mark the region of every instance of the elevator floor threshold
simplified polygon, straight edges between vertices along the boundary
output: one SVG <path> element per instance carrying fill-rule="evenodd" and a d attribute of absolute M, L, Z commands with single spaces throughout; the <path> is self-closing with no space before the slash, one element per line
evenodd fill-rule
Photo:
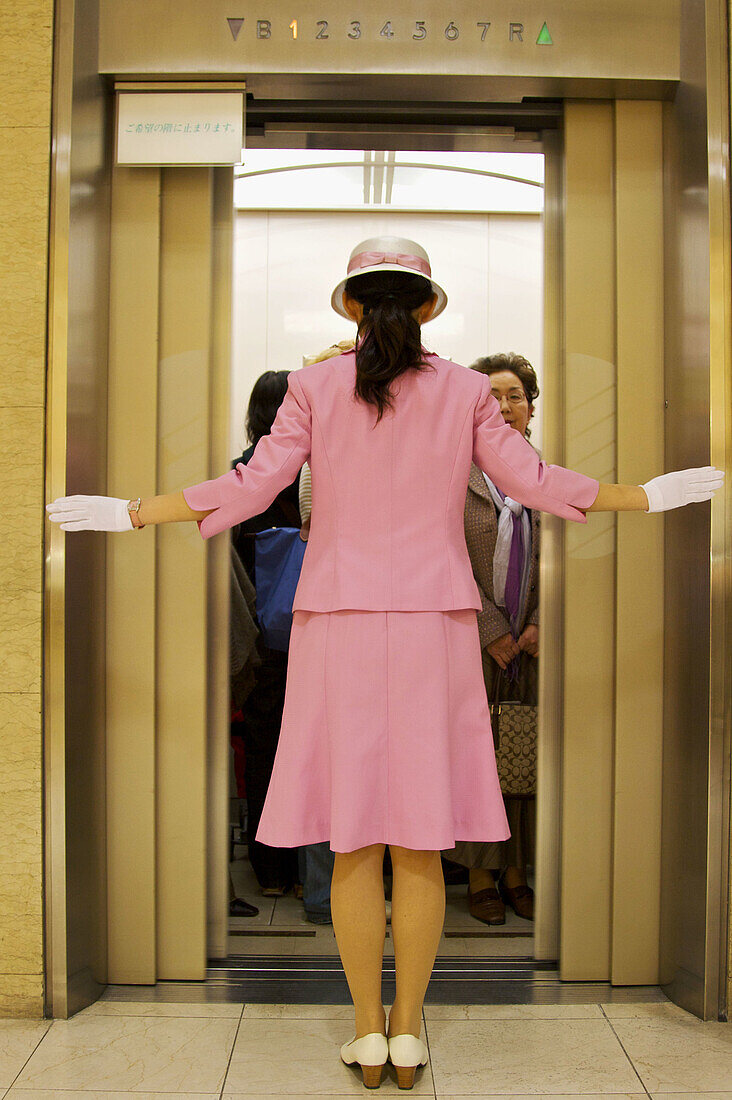
<path fill-rule="evenodd" d="M 340 960 L 327 957 L 272 957 L 251 955 L 209 960 L 206 981 L 160 981 L 154 986 L 108 986 L 104 999 L 123 1002 L 214 1004 L 351 1005 L 351 999 Z M 604 982 L 564 982 L 559 979 L 555 962 L 519 959 L 463 957 L 437 960 L 425 999 L 425 1004 L 478 1005 L 561 1005 L 655 1002 L 664 1003 L 668 1000 L 658 986 L 614 987 Z M 393 962 L 385 959 L 382 995 L 384 1005 L 391 1005 L 395 994 Z"/>

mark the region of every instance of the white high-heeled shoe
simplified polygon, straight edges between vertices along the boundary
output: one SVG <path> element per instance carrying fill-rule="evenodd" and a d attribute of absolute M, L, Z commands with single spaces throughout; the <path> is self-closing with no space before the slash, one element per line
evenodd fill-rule
<path fill-rule="evenodd" d="M 389 1051 L 386 1036 L 381 1033 L 370 1033 L 360 1038 L 355 1038 L 341 1047 L 341 1058 L 347 1064 L 359 1063 L 362 1071 L 364 1087 L 377 1089 L 380 1085 L 383 1067 L 387 1060 Z"/>
<path fill-rule="evenodd" d="M 427 1045 L 416 1036 L 409 1034 L 401 1034 L 388 1039 L 388 1049 L 389 1059 L 394 1066 L 397 1076 L 398 1087 L 402 1089 L 409 1089 L 413 1088 L 416 1067 L 427 1063 L 429 1055 Z"/>

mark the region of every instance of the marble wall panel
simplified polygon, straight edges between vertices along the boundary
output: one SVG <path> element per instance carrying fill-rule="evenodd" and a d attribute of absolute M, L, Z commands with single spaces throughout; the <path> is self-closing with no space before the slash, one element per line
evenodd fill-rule
<path fill-rule="evenodd" d="M 46 328 L 46 291 L 48 216 L 49 131 L 45 128 L 0 126 L 0 281 L 3 287 L 3 321 L 0 332 L 0 406 L 42 406 L 44 401 Z"/>
<path fill-rule="evenodd" d="M 0 466 L 4 472 L 0 484 L 0 513 L 3 517 L 4 536 L 0 543 L 0 585 L 4 594 L 0 605 L 0 651 L 4 654 L 0 690 L 7 692 L 40 692 L 41 673 L 43 488 L 43 408 L 0 408 Z"/>
<path fill-rule="evenodd" d="M 6 975 L 0 973 L 0 1018 L 16 1017 L 21 1018 L 39 1018 L 43 1016 L 44 989 L 43 972 L 34 974 L 18 975 L 14 974 Z"/>
<path fill-rule="evenodd" d="M 0 694 L 0 899 L 0 974 L 28 974 L 38 967 L 42 954 L 42 912 L 41 759 L 41 699 L 39 694 L 8 694 Z"/>
<path fill-rule="evenodd" d="M 3 126 L 14 127 L 31 125 L 43 127 L 48 131 L 50 124 L 51 101 L 49 93 L 51 78 L 53 21 L 53 3 L 48 0 L 3 0 L 0 4 L 0 16 L 2 20 L 2 34 L 0 38 L 0 72 L 4 73 L 0 87 L 0 118 Z"/>
<path fill-rule="evenodd" d="M 0 1016 L 42 1016 L 43 1010 L 42 747 L 41 696 L 43 582 L 43 528 L 44 426 L 51 96 L 54 0 L 0 0 L 0 70 L 4 76 L 0 85 L 0 281 L 3 291 L 0 331 L 0 460 L 3 469 L 0 504 L 5 529 L 0 547 L 0 755 Z"/>

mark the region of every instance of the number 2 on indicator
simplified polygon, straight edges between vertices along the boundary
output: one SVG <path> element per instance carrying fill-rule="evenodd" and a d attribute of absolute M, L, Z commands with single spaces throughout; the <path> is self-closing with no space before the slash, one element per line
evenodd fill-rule
<path fill-rule="evenodd" d="M 290 27 L 292 33 L 293 39 L 297 39 L 298 33 L 298 28 L 297 21 L 296 19 L 291 22 Z"/>

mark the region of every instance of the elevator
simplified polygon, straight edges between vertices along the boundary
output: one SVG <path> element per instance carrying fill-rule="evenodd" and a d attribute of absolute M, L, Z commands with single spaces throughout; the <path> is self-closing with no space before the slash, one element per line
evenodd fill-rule
<path fill-rule="evenodd" d="M 228 469 L 233 170 L 211 166 L 126 168 L 113 164 L 113 99 L 124 88 L 245 85 L 248 144 L 262 148 L 541 151 L 545 157 L 543 450 L 546 458 L 607 481 L 638 483 L 664 469 L 724 462 L 729 435 L 728 323 L 720 292 L 727 276 L 725 191 L 713 169 L 725 155 L 715 96 L 728 85 L 714 42 L 722 9 L 702 4 L 618 6 L 629 20 L 626 34 L 581 17 L 571 33 L 557 5 L 546 5 L 548 42 L 529 42 L 528 23 L 484 27 L 481 18 L 448 21 L 435 3 L 426 5 L 429 57 L 398 65 L 385 26 L 419 44 L 421 29 L 396 23 L 384 4 L 357 27 L 309 2 L 293 28 L 277 2 L 267 19 L 238 22 L 222 4 L 183 6 L 175 23 L 165 22 L 163 4 L 67 5 L 57 30 L 57 126 L 66 128 L 55 161 L 54 202 L 69 218 L 51 245 L 60 290 L 53 298 L 48 480 L 50 492 L 163 493 Z M 542 654 L 534 964 L 555 967 L 560 982 L 662 987 L 671 999 L 706 1019 L 726 1013 L 729 841 L 729 694 L 726 524 L 723 500 L 710 510 L 662 517 L 597 515 L 582 529 L 543 517 L 541 576 Z M 223 538 L 203 546 L 196 531 L 171 526 L 139 538 L 74 543 L 53 532 L 48 550 L 46 659 L 47 927 L 49 1012 L 67 1016 L 94 999 L 106 984 L 154 986 L 157 981 L 207 981 L 210 959 L 227 956 L 228 546 Z M 79 265 L 92 260 L 96 284 L 59 268 L 65 244 Z M 74 336 L 93 323 L 97 356 L 74 356 Z M 537 55 L 564 41 L 557 70 L 536 74 Z M 372 25 L 373 34 L 350 71 L 340 54 Z M 489 64 L 475 51 L 497 33 Z M 709 92 L 707 112 L 700 109 L 699 87 Z"/>

